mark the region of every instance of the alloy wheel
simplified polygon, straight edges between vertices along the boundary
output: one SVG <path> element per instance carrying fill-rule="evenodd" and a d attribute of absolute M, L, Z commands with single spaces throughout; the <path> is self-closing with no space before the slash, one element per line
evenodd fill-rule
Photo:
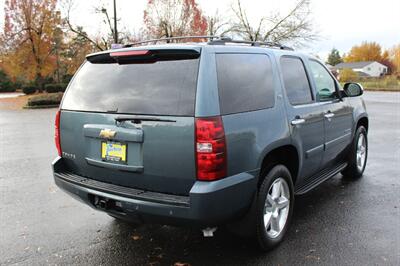
<path fill-rule="evenodd" d="M 357 143 L 356 162 L 358 170 L 361 172 L 363 169 L 365 164 L 367 152 L 367 146 L 365 137 L 362 133 L 361 135 L 360 133 Z"/>
<path fill-rule="evenodd" d="M 271 238 L 275 238 L 279 236 L 283 230 L 286 224 L 288 217 L 290 205 L 290 192 L 289 187 L 286 181 L 282 178 L 277 178 L 271 185 L 268 192 L 265 202 L 264 209 L 264 224 L 267 236 Z"/>

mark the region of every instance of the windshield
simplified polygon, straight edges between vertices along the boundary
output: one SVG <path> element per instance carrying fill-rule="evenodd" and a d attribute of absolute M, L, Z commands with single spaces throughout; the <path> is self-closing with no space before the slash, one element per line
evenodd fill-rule
<path fill-rule="evenodd" d="M 194 116 L 195 95 L 198 71 L 199 59 L 187 59 L 185 60 L 180 60 L 158 61 L 150 63 L 130 64 L 120 64 L 114 63 L 102 64 L 85 62 L 74 78 L 67 91 L 62 104 L 62 109 L 66 110 L 100 112 L 109 112 L 135 114 L 162 115 L 189 116 Z"/>

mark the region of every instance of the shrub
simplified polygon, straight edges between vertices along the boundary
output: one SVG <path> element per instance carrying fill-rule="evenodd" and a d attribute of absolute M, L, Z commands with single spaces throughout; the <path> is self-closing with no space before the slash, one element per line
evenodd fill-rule
<path fill-rule="evenodd" d="M 1 68 L 0 70 L 0 92 L 15 92 L 16 88 L 7 75 Z"/>
<path fill-rule="evenodd" d="M 31 85 L 29 86 L 24 86 L 23 89 L 23 93 L 28 94 L 26 95 L 31 94 L 32 94 L 36 92 L 38 90 L 37 86 Z"/>
<path fill-rule="evenodd" d="M 64 93 L 67 88 L 69 83 L 60 83 L 60 84 L 63 89 L 63 91 Z"/>
<path fill-rule="evenodd" d="M 384 80 L 384 82 L 387 88 L 388 87 L 395 87 L 399 85 L 397 79 L 394 75 L 390 75 L 392 76 L 386 76 Z"/>
<path fill-rule="evenodd" d="M 49 93 L 62 92 L 63 92 L 63 88 L 61 84 L 57 84 L 56 83 L 52 84 L 46 84 L 45 87 L 45 91 Z"/>
<path fill-rule="evenodd" d="M 64 83 L 68 84 L 72 78 L 74 76 L 72 75 L 67 74 L 63 76 L 62 79 L 62 83 Z"/>
<path fill-rule="evenodd" d="M 59 105 L 61 101 L 63 94 L 63 93 L 58 92 L 60 93 L 54 93 L 44 94 L 33 96 L 31 96 L 28 100 L 27 105 L 30 106 L 48 106 Z"/>
<path fill-rule="evenodd" d="M 339 75 L 340 82 L 353 82 L 358 79 L 358 76 L 356 72 L 355 72 L 351 69 L 342 69 L 344 70 L 340 70 Z"/>
<path fill-rule="evenodd" d="M 0 92 L 15 92 L 16 90 L 16 86 L 9 81 L 2 81 L 4 82 L 0 82 Z"/>

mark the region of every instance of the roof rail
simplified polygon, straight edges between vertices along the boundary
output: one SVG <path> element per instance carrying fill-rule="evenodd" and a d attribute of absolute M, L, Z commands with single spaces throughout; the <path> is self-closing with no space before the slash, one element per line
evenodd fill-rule
<path fill-rule="evenodd" d="M 228 37 L 204 35 L 205 36 L 184 36 L 153 39 L 133 43 L 129 44 L 123 45 L 123 48 L 132 47 L 138 45 L 150 43 L 154 43 L 155 44 L 162 41 L 168 43 L 171 41 L 189 39 L 209 39 L 208 44 L 211 45 L 224 45 L 227 43 L 248 44 L 252 46 L 257 46 L 255 47 L 264 46 L 286 50 L 295 50 L 292 48 L 278 43 L 270 42 L 250 41 L 240 40 L 236 40 Z"/>
<path fill-rule="evenodd" d="M 283 45 L 279 43 L 271 42 L 249 41 L 243 40 L 235 40 L 228 37 L 221 37 L 216 40 L 210 40 L 208 43 L 208 44 L 213 45 L 224 45 L 227 43 L 247 44 L 257 47 L 261 46 L 265 46 L 273 48 L 278 48 L 282 50 L 289 50 L 293 51 L 295 50 L 291 47 Z"/>
<path fill-rule="evenodd" d="M 153 39 L 142 41 L 124 45 L 123 47 L 126 48 L 126 47 L 130 47 L 142 44 L 151 43 L 152 43 L 156 44 L 157 42 L 164 41 L 168 43 L 168 42 L 176 40 L 191 39 L 209 39 L 211 40 L 216 39 L 220 39 L 220 37 L 218 36 L 212 36 L 207 35 L 203 36 L 187 36 L 171 37 L 165 38 Z"/>

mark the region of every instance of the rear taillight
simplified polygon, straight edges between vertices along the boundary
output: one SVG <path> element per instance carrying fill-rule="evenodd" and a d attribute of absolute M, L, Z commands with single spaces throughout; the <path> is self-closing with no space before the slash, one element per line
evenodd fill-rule
<path fill-rule="evenodd" d="M 196 149 L 197 171 L 197 180 L 210 181 L 222 178 L 226 176 L 227 172 L 226 147 L 225 134 L 221 117 L 217 116 L 218 117 L 200 118 L 196 118 Z"/>
<path fill-rule="evenodd" d="M 59 156 L 63 155 L 62 154 L 61 146 L 60 141 L 60 115 L 61 113 L 59 109 L 56 114 L 55 121 L 55 143 L 58 153 Z"/>

